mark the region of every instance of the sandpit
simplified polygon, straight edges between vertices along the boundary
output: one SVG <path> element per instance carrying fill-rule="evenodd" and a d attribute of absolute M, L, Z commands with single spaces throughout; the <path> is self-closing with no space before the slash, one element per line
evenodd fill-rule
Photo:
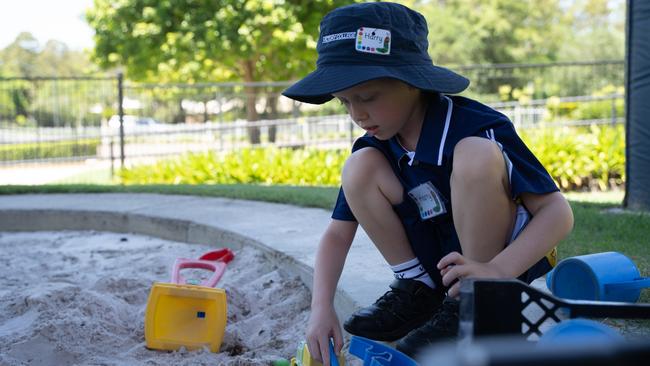
<path fill-rule="evenodd" d="M 63 232 L 0 233 L 0 338 L 0 364 L 5 365 L 251 365 L 266 365 L 279 358 L 291 358 L 304 335 L 310 303 L 309 291 L 300 280 L 273 266 L 260 250 L 249 246 L 235 251 L 236 257 L 229 265 L 217 287 L 225 288 L 228 298 L 228 323 L 220 353 L 211 353 L 207 350 L 166 352 L 146 349 L 144 337 L 144 314 L 148 295 L 153 282 L 168 282 L 173 261 L 178 257 L 197 258 L 202 254 L 220 247 L 220 243 L 190 244 L 137 235 L 87 231 L 61 231 Z"/>

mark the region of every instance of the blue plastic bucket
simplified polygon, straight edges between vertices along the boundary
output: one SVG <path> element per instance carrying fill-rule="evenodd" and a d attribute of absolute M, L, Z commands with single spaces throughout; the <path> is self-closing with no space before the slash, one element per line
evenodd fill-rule
<path fill-rule="evenodd" d="M 362 360 L 364 366 L 417 366 L 417 363 L 412 359 L 406 355 L 392 348 L 377 342 L 358 336 L 352 336 L 349 349 L 349 353 L 357 357 Z"/>
<path fill-rule="evenodd" d="M 650 287 L 650 278 L 642 278 L 638 269 L 632 260 L 619 252 L 605 252 L 573 257 L 562 260 L 547 276 L 546 282 L 549 289 L 555 296 L 568 299 L 604 301 L 635 302 L 639 299 L 642 288 Z"/>
<path fill-rule="evenodd" d="M 608 345 L 615 342 L 620 342 L 624 341 L 624 337 L 614 329 L 595 321 L 584 319 L 572 319 L 561 322 L 543 334 L 540 338 L 537 345 L 539 347 L 563 345 L 569 346 L 573 344 L 604 344 Z"/>

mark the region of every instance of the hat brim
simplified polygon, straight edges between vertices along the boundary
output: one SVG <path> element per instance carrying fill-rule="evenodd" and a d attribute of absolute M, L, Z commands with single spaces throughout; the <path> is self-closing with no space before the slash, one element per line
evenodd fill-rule
<path fill-rule="evenodd" d="M 468 79 L 446 68 L 433 65 L 376 66 L 357 65 L 332 65 L 320 67 L 285 90 L 282 94 L 294 100 L 312 104 L 322 104 L 332 99 L 332 93 L 344 90 L 367 81 L 382 78 L 392 78 L 400 80 L 410 85 L 422 90 L 451 94 L 460 93 L 468 87 L 469 83 Z"/>

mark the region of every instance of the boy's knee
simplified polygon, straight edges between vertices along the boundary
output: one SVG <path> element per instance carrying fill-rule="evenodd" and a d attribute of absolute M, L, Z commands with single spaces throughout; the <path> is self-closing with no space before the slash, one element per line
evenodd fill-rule
<path fill-rule="evenodd" d="M 345 189 L 350 190 L 359 187 L 364 187 L 372 182 L 378 170 L 388 166 L 388 162 L 381 152 L 373 148 L 363 148 L 352 153 L 345 163 L 342 172 L 342 184 Z"/>
<path fill-rule="evenodd" d="M 500 178 L 504 176 L 505 168 L 505 161 L 502 152 L 496 143 L 488 139 L 479 137 L 466 137 L 457 143 L 454 149 L 454 154 L 452 172 L 452 179 L 457 179 L 463 182 L 478 182 L 495 177 Z"/>

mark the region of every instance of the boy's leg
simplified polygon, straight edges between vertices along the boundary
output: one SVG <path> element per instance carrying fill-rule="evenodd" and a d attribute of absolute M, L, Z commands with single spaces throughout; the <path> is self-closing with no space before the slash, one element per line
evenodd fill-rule
<path fill-rule="evenodd" d="M 374 148 L 365 148 L 354 152 L 346 162 L 342 174 L 342 184 L 346 199 L 357 220 L 387 262 L 391 265 L 395 265 L 413 258 L 414 254 L 411 248 L 404 228 L 398 216 L 393 210 L 392 206 L 401 203 L 403 198 L 403 188 L 386 159 L 380 151 Z"/>
<path fill-rule="evenodd" d="M 379 150 L 372 148 L 364 148 L 353 153 L 346 163 L 342 175 L 342 184 L 346 199 L 357 220 L 389 264 L 393 266 L 411 260 L 415 257 L 401 221 L 393 209 L 393 205 L 401 203 L 403 199 L 403 188 L 387 160 Z M 430 318 L 441 303 L 443 296 L 441 290 L 434 290 L 420 281 L 412 280 L 396 280 L 390 285 L 391 289 L 372 305 L 356 312 L 344 323 L 344 328 L 352 334 L 378 340 L 392 341 L 400 338 L 411 330 L 420 326 Z"/>
<path fill-rule="evenodd" d="M 497 144 L 490 140 L 477 137 L 469 137 L 460 141 L 455 147 L 451 181 L 451 198 L 454 223 L 461 246 L 463 255 L 473 260 L 485 262 L 490 260 L 504 249 L 512 233 L 516 214 L 516 206 L 510 197 L 509 172 L 503 155 Z M 458 333 L 458 300 L 447 298 L 438 312 L 426 324 L 410 333 L 398 342 L 397 346 L 399 350 L 412 356 L 428 345 L 440 340 L 455 338 Z"/>
<path fill-rule="evenodd" d="M 509 173 L 504 156 L 497 144 L 490 140 L 478 137 L 469 137 L 460 141 L 456 146 L 454 152 L 454 162 L 450 184 L 452 207 L 455 228 L 459 238 L 463 256 L 479 262 L 488 262 L 505 248 L 511 236 L 516 216 L 516 203 L 511 199 Z"/>

